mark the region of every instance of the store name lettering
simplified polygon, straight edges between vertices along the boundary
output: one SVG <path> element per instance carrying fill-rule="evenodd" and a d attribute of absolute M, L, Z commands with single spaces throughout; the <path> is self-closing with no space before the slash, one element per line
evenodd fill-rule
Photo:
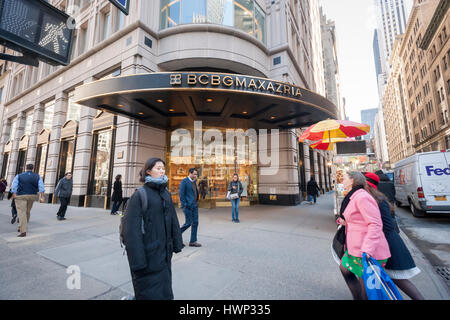
<path fill-rule="evenodd" d="M 288 84 L 276 82 L 268 80 L 243 77 L 226 75 L 191 74 L 187 74 L 186 81 L 186 85 L 193 86 L 199 85 L 204 86 L 210 85 L 214 87 L 223 86 L 228 88 L 245 89 L 250 89 L 277 94 L 281 94 L 296 97 L 302 97 L 301 89 L 297 87 Z M 182 74 L 171 74 L 170 79 L 170 84 L 173 86 L 179 86 L 183 85 L 183 81 Z"/>

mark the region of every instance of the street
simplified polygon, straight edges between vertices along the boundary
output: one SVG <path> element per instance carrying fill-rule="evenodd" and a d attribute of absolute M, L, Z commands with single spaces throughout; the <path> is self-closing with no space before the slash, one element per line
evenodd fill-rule
<path fill-rule="evenodd" d="M 199 241 L 203 246 L 199 248 L 186 247 L 180 254 L 175 255 L 172 261 L 173 287 L 175 299 L 236 300 L 246 299 L 289 300 L 301 299 L 322 300 L 350 300 L 351 296 L 336 264 L 331 256 L 330 247 L 335 230 L 332 211 L 332 194 L 327 194 L 318 198 L 318 204 L 313 206 L 305 202 L 297 206 L 260 206 L 244 207 L 240 209 L 240 224 L 231 223 L 231 208 L 200 209 Z M 56 221 L 57 206 L 35 203 L 33 208 L 26 238 L 17 238 L 17 224 L 10 225 L 10 201 L 0 201 L 0 299 L 81 299 L 116 300 L 133 293 L 127 259 L 119 244 L 118 232 L 119 218 L 102 209 L 69 207 L 64 221 Z M 422 272 L 414 278 L 413 282 L 427 299 L 449 300 L 450 296 L 443 280 L 433 269 L 434 261 L 428 262 L 414 244 L 401 233 L 416 263 Z M 399 210 L 400 223 L 410 232 L 418 232 L 405 211 Z M 74 267 L 81 271 L 79 290 L 71 280 Z M 179 222 L 184 223 L 184 215 L 178 210 Z M 185 245 L 189 236 L 189 230 L 183 234 Z M 445 233 L 444 228 L 433 228 Z M 449 260 L 443 261 L 447 267 Z"/>
<path fill-rule="evenodd" d="M 407 207 L 397 208 L 396 212 L 398 223 L 403 232 L 409 237 L 429 261 L 434 268 L 445 278 L 449 287 L 450 285 L 450 214 L 427 214 L 427 216 L 423 218 L 417 218 L 413 217 L 409 208 Z"/>

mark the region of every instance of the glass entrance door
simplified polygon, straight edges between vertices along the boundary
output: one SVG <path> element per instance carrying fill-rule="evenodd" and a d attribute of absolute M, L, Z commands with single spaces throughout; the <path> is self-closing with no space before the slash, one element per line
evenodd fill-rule
<path fill-rule="evenodd" d="M 112 184 L 112 177 L 113 159 L 114 152 L 113 145 L 115 130 L 108 129 L 94 133 L 93 148 L 91 159 L 91 166 L 89 180 L 88 184 L 89 206 L 100 207 L 105 208 L 109 207 L 109 202 Z"/>
<path fill-rule="evenodd" d="M 72 172 L 73 170 L 74 159 L 75 141 L 74 139 L 69 139 L 71 140 L 66 140 L 62 141 L 61 145 L 60 158 L 59 163 L 58 178 L 56 183 L 62 178 L 63 178 L 66 172 Z"/>
<path fill-rule="evenodd" d="M 170 147 L 168 157 L 167 173 L 169 180 L 169 188 L 174 203 L 179 203 L 179 186 L 182 180 L 188 176 L 188 172 L 190 168 L 196 168 L 198 171 L 198 184 L 200 199 L 206 201 L 228 201 L 226 197 L 229 184 L 232 180 L 234 173 L 237 173 L 243 188 L 242 199 L 254 202 L 258 200 L 257 168 L 257 156 L 256 143 L 253 145 L 249 138 L 244 139 L 243 148 L 239 148 L 234 144 L 227 143 L 226 138 L 227 137 L 226 130 L 234 130 L 232 129 L 214 129 L 218 135 L 222 134 L 223 141 L 213 139 L 214 147 L 209 148 L 212 143 L 206 139 L 204 134 L 209 128 L 202 128 L 202 134 L 203 137 L 200 157 L 194 155 L 195 152 L 189 152 L 185 149 L 186 153 L 178 152 L 179 145 L 177 143 L 183 140 L 181 132 L 173 131 L 170 136 Z M 190 145 L 189 150 L 194 151 L 196 143 L 190 138 L 194 136 L 191 130 L 189 139 L 184 141 Z M 186 136 L 189 136 L 188 130 L 185 130 Z"/>
<path fill-rule="evenodd" d="M 6 179 L 8 164 L 9 157 L 9 153 L 5 153 L 3 159 L 2 169 L 1 171 L 0 178 L 2 178 Z"/>
<path fill-rule="evenodd" d="M 39 174 L 44 181 L 45 177 L 45 171 L 47 158 L 47 154 L 48 144 L 42 144 L 38 146 L 36 156 L 35 168 L 35 172 Z"/>
<path fill-rule="evenodd" d="M 16 175 L 21 173 L 24 172 L 25 166 L 26 155 L 27 151 L 25 150 L 20 150 L 18 154 L 18 157 L 16 171 Z"/>

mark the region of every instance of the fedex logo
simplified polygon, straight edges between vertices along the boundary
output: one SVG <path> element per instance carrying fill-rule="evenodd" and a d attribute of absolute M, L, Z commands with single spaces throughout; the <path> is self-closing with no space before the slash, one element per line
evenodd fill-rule
<path fill-rule="evenodd" d="M 434 169 L 434 166 L 425 166 L 426 171 L 428 176 L 431 176 L 433 173 L 438 176 L 446 175 L 450 175 L 450 165 L 448 168 L 442 169 L 438 168 Z"/>

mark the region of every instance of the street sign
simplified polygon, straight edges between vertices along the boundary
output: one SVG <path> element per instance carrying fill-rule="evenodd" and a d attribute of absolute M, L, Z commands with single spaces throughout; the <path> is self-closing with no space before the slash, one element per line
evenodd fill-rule
<path fill-rule="evenodd" d="M 0 0 L 0 44 L 23 53 L 24 60 L 40 59 L 47 63 L 54 65 L 68 65 L 70 62 L 70 57 L 74 30 L 70 25 L 70 16 L 49 4 L 43 0 Z"/>
<path fill-rule="evenodd" d="M 108 0 L 114 5 L 126 15 L 130 14 L 129 13 L 129 1 L 131 0 Z"/>

